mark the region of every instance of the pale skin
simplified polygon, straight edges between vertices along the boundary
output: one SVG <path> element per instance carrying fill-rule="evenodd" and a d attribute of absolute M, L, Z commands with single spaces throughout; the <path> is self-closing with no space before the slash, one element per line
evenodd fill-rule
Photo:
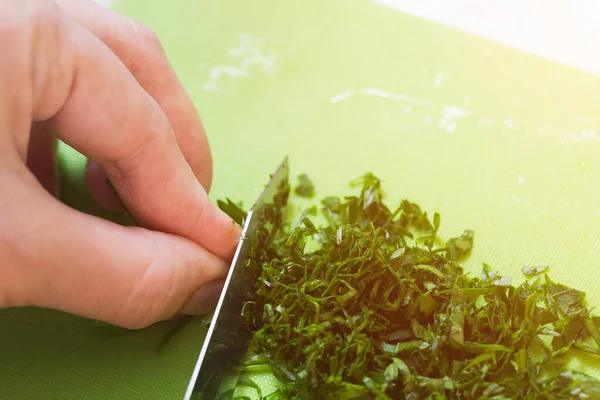
<path fill-rule="evenodd" d="M 135 329 L 184 314 L 206 313 L 214 306 L 240 235 L 240 228 L 210 201 L 207 194 L 212 181 L 212 161 L 209 146 L 199 115 L 168 61 L 156 37 L 147 27 L 86 0 L 3 0 L 0 16 L 0 307 L 35 306 L 54 309 Z M 56 136 L 89 158 L 87 177 L 90 190 L 98 202 L 106 208 L 115 208 L 119 205 L 103 179 L 108 176 L 128 210 L 141 227 L 126 227 L 73 210 L 58 200 L 55 167 Z"/>

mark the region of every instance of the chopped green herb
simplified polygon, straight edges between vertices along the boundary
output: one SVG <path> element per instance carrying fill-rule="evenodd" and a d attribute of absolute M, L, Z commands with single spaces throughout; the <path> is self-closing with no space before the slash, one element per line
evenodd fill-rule
<path fill-rule="evenodd" d="M 352 183 L 361 189 L 357 196 L 323 198 L 319 211 L 326 222 L 321 227 L 313 221 L 308 210 L 293 224 L 283 225 L 277 221 L 281 213 L 273 212 L 273 220 L 262 222 L 272 228 L 259 230 L 247 265 L 257 277 L 254 293 L 243 309 L 247 327 L 253 333 L 252 350 L 254 355 L 245 365 L 241 385 L 253 389 L 263 399 L 545 399 L 600 398 L 600 381 L 565 367 L 561 356 L 575 348 L 593 355 L 600 355 L 600 318 L 592 316 L 582 292 L 551 281 L 545 273 L 548 268 L 524 268 L 523 272 L 531 278 L 519 286 L 513 286 L 509 277 L 502 277 L 485 263 L 482 277 L 467 276 L 459 263 L 473 250 L 474 234 L 470 229 L 445 243 L 437 237 L 441 217 L 436 213 L 431 221 L 418 205 L 405 200 L 393 211 L 385 204 L 379 180 L 370 173 Z M 279 390 L 265 396 L 250 377 L 257 372 L 271 371 L 281 384 Z"/>
<path fill-rule="evenodd" d="M 541 267 L 537 267 L 523 266 L 522 269 L 523 274 L 529 277 L 536 276 L 545 273 L 549 270 L 549 266 Z"/>
<path fill-rule="evenodd" d="M 221 200 L 217 200 L 217 204 L 220 209 L 226 213 L 239 225 L 243 225 L 247 214 L 242 208 L 242 203 L 237 204 L 228 198 L 225 201 Z"/>
<path fill-rule="evenodd" d="M 314 185 L 311 179 L 305 174 L 302 174 L 297 177 L 299 182 L 294 191 L 297 195 L 301 197 L 312 198 L 315 194 L 315 190 Z"/>

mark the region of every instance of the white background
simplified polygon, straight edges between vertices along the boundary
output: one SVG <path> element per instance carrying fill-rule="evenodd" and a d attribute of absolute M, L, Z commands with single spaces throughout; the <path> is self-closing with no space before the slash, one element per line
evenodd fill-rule
<path fill-rule="evenodd" d="M 522 50 L 593 73 L 600 74 L 600 0 L 372 0 L 375 2 L 459 29 Z"/>

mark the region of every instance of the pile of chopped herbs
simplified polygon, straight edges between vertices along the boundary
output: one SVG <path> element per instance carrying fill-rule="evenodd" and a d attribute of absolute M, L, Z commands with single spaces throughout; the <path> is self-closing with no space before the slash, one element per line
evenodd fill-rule
<path fill-rule="evenodd" d="M 470 229 L 445 243 L 437 236 L 441 216 L 436 213 L 431 219 L 417 204 L 404 200 L 393 210 L 384 203 L 380 181 L 370 173 L 352 183 L 361 189 L 359 195 L 342 198 L 328 197 L 321 200 L 320 207 L 309 208 L 291 225 L 267 219 L 269 237 L 254 249 L 249 265 L 257 277 L 252 298 L 244 305 L 244 317 L 253 336 L 252 345 L 253 355 L 247 362 L 239 385 L 252 388 L 264 399 L 600 399 L 600 382 L 592 377 L 567 369 L 568 355 L 576 350 L 600 356 L 600 318 L 592 316 L 582 292 L 551 281 L 545 268 L 524 267 L 525 283 L 515 287 L 485 264 L 482 277 L 467 276 L 459 263 L 472 250 L 474 235 Z M 282 384 L 277 392 L 264 396 L 250 374 L 267 368 Z M 312 184 L 305 176 L 296 194 L 314 196 Z M 230 202 L 227 208 L 240 218 L 239 210 Z M 315 221 L 318 213 L 325 223 L 317 225 Z M 274 220 L 284 213 L 272 213 Z"/>

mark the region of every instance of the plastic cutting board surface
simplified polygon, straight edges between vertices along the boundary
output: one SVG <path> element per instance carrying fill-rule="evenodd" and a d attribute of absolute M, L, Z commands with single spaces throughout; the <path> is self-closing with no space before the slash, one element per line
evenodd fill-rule
<path fill-rule="evenodd" d="M 426 210 L 442 214 L 441 236 L 450 237 L 469 227 L 475 231 L 475 250 L 465 266 L 478 275 L 483 261 L 519 282 L 522 265 L 550 265 L 552 279 L 587 292 L 591 304 L 600 306 L 600 142 L 596 139 L 600 125 L 600 78 L 364 1 L 346 0 L 287 2 L 276 1 L 180 0 L 176 2 L 124 0 L 114 8 L 147 24 L 157 32 L 169 57 L 201 113 L 211 142 L 215 165 L 212 199 L 229 197 L 250 206 L 283 156 L 289 154 L 293 176 L 308 172 L 317 186 L 318 196 L 349 193 L 348 181 L 370 170 L 382 179 L 390 202 L 406 198 L 420 203 Z M 13 309 L 0 311 L 0 399 L 181 399 L 202 343 L 205 328 L 200 318 L 185 325 L 161 348 L 161 343 L 175 323 L 162 323 L 139 332 L 123 334 L 118 330 L 97 327 L 84 320 L 49 310 Z M 73 198 L 74 188 L 81 188 L 82 157 L 64 146 L 61 151 L 68 191 L 66 201 L 88 212 L 97 212 L 84 194 Z M 598 360 L 573 360 L 598 377 L 598 370 L 588 367 Z"/>

